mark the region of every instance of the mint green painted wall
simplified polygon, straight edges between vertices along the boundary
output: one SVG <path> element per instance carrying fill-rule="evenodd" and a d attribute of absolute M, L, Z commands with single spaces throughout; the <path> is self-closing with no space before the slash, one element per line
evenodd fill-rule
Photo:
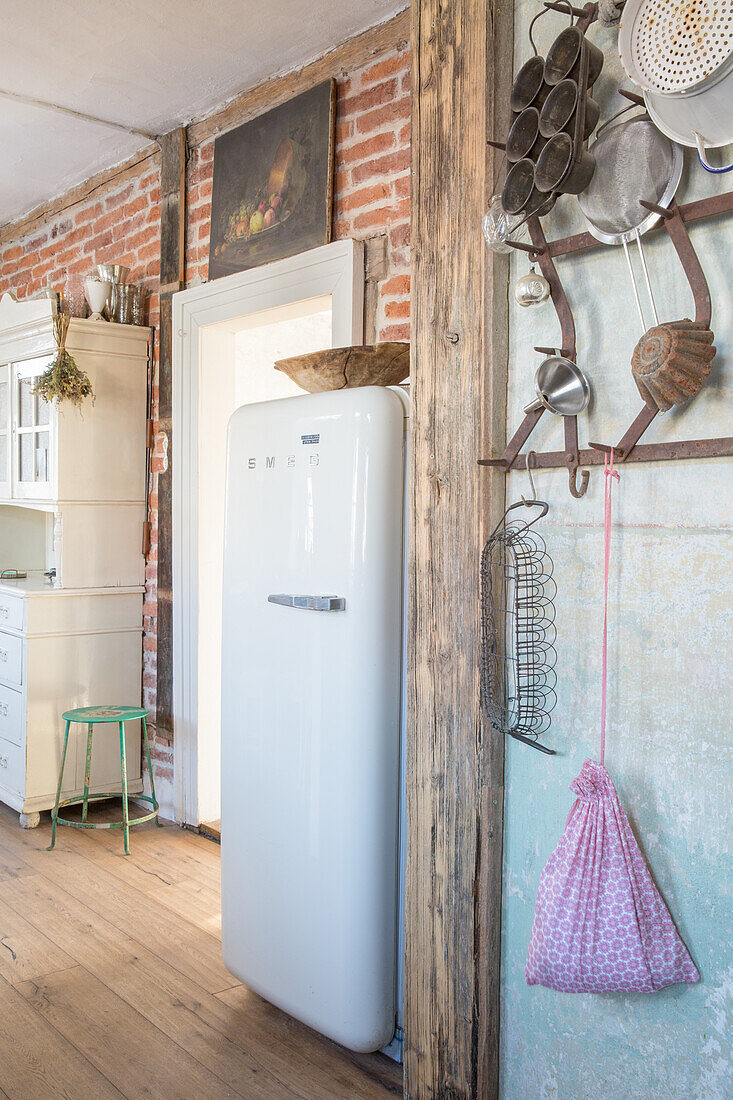
<path fill-rule="evenodd" d="M 731 880 L 731 765 L 733 638 L 733 459 L 629 466 L 616 493 L 610 592 L 608 742 L 606 762 L 657 883 L 703 978 L 697 987 L 678 985 L 653 995 L 578 995 L 525 986 L 524 969 L 539 875 L 562 832 L 573 797 L 568 788 L 586 758 L 598 756 L 602 605 L 602 473 L 593 470 L 588 494 L 581 501 L 570 498 L 563 470 L 535 474 L 538 493 L 552 508 L 541 528 L 554 561 L 557 584 L 558 702 L 546 741 L 559 751 L 552 759 L 511 740 L 507 742 L 502 971 L 502 1095 L 505 1100 L 726 1100 L 732 1096 L 733 982 Z M 577 319 L 579 362 L 590 378 L 595 398 L 580 424 L 580 438 L 616 442 L 641 406 L 628 364 L 641 330 L 621 249 L 607 248 L 557 263 Z M 645 436 L 648 441 L 733 435 L 733 217 L 694 226 L 690 232 L 710 283 L 718 355 L 710 381 L 687 409 L 664 414 Z M 511 313 L 508 429 L 513 432 L 533 391 L 533 374 L 539 360 L 532 346 L 559 344 L 559 328 L 551 304 Z M 661 321 L 691 316 L 691 296 L 671 242 L 659 233 L 644 240 Z M 596 90 L 606 119 L 623 103 L 614 91 L 623 76 L 616 54 L 616 33 L 595 27 L 591 39 L 604 47 L 607 63 Z M 688 156 L 679 201 L 733 188 L 733 174 L 713 180 Z M 563 198 L 544 225 L 550 238 L 583 229 L 575 199 Z M 516 2 L 516 66 L 530 55 L 525 28 L 540 6 L 533 0 Z M 562 423 L 546 413 L 529 445 L 537 450 L 561 447 Z M 536 26 L 542 53 L 565 20 L 549 15 Z M 511 474 L 506 485 L 510 501 L 529 491 L 526 474 Z M 523 257 L 513 260 L 512 283 L 529 268 Z"/>

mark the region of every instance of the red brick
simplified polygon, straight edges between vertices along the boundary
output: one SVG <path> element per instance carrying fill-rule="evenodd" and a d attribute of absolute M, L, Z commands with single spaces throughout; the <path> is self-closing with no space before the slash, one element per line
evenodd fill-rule
<path fill-rule="evenodd" d="M 90 206 L 83 207 L 75 216 L 74 221 L 76 225 L 91 221 L 100 216 L 104 210 L 101 202 L 97 202 Z"/>
<path fill-rule="evenodd" d="M 340 117 L 345 117 L 351 115 L 360 114 L 371 109 L 393 101 L 397 92 L 397 81 L 389 80 L 343 100 L 339 100 L 338 109 Z"/>
<path fill-rule="evenodd" d="M 376 108 L 356 118 L 356 130 L 360 133 L 370 133 L 399 120 L 409 118 L 410 114 L 410 96 L 394 100 L 383 106 Z"/>
<path fill-rule="evenodd" d="M 372 136 L 345 149 L 338 151 L 337 158 L 341 165 L 347 164 L 362 160 L 376 155 L 392 148 L 395 142 L 394 134 L 389 130 Z"/>
<path fill-rule="evenodd" d="M 380 183 L 343 196 L 337 202 L 339 213 L 364 207 L 390 197 L 390 184 Z"/>
<path fill-rule="evenodd" d="M 410 58 L 408 52 L 399 52 L 370 66 L 362 71 L 361 78 L 363 85 L 370 84 L 402 72 L 407 68 L 409 73 Z"/>
<path fill-rule="evenodd" d="M 409 246 L 410 240 L 410 223 L 406 222 L 402 224 L 394 227 L 390 231 L 390 243 L 393 248 Z"/>
<path fill-rule="evenodd" d="M 397 151 L 367 162 L 355 166 L 351 171 L 352 179 L 355 184 L 362 183 L 376 176 L 383 176 L 410 168 L 410 149 L 402 149 Z"/>
<path fill-rule="evenodd" d="M 350 221 L 340 219 L 334 222 L 333 229 L 333 235 L 335 239 L 345 239 L 352 235 L 352 226 Z"/>
<path fill-rule="evenodd" d="M 378 208 L 364 212 L 354 217 L 354 228 L 358 230 L 383 226 L 388 223 L 405 217 L 409 212 L 409 200 L 403 200 L 393 206 Z"/>
<path fill-rule="evenodd" d="M 411 191 L 411 180 L 409 175 L 404 175 L 394 180 L 392 184 L 395 195 L 400 198 L 410 197 Z"/>
<path fill-rule="evenodd" d="M 130 184 L 117 194 L 115 194 L 105 199 L 105 209 L 109 211 L 114 209 L 120 205 L 122 205 L 132 196 L 134 188 L 134 184 Z"/>
<path fill-rule="evenodd" d="M 385 317 L 392 319 L 396 319 L 409 318 L 410 314 L 410 303 L 409 298 L 401 301 L 391 301 L 386 303 L 385 310 Z"/>
<path fill-rule="evenodd" d="M 410 340 L 410 324 L 406 324 L 386 326 L 380 330 L 379 337 L 379 342 L 402 341 L 406 342 Z"/>
<path fill-rule="evenodd" d="M 410 294 L 410 275 L 401 275 L 389 278 L 381 284 L 380 290 L 381 296 L 406 295 Z"/>
<path fill-rule="evenodd" d="M 345 141 L 352 136 L 354 128 L 353 120 L 349 119 L 350 120 L 337 120 L 335 136 L 337 145 Z"/>
<path fill-rule="evenodd" d="M 189 211 L 189 221 L 194 224 L 201 221 L 209 222 L 211 215 L 211 203 L 205 203 L 205 204 Z"/>
<path fill-rule="evenodd" d="M 148 197 L 144 196 L 139 196 L 130 202 L 125 204 L 122 212 L 125 217 L 128 217 L 135 214 L 140 211 L 144 210 L 148 205 Z"/>

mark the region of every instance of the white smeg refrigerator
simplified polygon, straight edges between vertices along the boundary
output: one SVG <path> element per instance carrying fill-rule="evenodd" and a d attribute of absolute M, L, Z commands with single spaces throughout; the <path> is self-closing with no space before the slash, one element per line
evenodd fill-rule
<path fill-rule="evenodd" d="M 229 422 L 223 600 L 222 698 L 222 901 L 224 961 L 231 971 L 261 996 L 336 1041 L 358 1051 L 378 1050 L 393 1040 L 397 1015 L 400 740 L 404 583 L 403 533 L 408 400 L 402 390 L 368 387 L 300 396 L 240 407 Z"/>

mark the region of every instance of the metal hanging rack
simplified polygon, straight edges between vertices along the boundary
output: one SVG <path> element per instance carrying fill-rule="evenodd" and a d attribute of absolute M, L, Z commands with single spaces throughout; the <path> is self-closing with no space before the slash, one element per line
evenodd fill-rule
<path fill-rule="evenodd" d="M 695 320 L 710 325 L 712 312 L 709 288 L 687 230 L 687 224 L 733 212 L 733 190 L 725 193 L 679 205 L 673 201 L 666 209 L 640 198 L 641 206 L 660 215 L 660 222 L 650 232 L 666 229 L 681 262 L 691 288 L 695 305 Z M 547 241 L 537 214 L 527 219 L 531 245 L 507 239 L 506 244 L 529 255 L 539 266 L 550 287 L 550 295 L 560 323 L 562 347 L 559 354 L 577 363 L 576 333 L 574 317 L 554 261 L 559 258 L 605 247 L 588 232 Z M 733 436 L 649 444 L 638 443 L 660 410 L 645 405 L 613 449 L 617 463 L 678 460 L 733 456 Z M 531 452 L 533 468 L 568 468 L 570 493 L 578 499 L 587 491 L 589 472 L 581 467 L 603 465 L 605 456 L 612 448 L 607 444 L 589 443 L 588 448 L 579 449 L 577 416 L 564 416 L 564 450 Z M 500 468 L 507 472 L 513 469 L 527 469 L 528 455 L 521 451 L 542 416 L 544 408 L 529 411 L 499 457 L 479 460 L 479 465 Z M 572 8 L 584 32 L 597 18 L 597 4 L 587 4 L 583 9 Z M 568 4 L 547 2 L 545 8 L 568 12 Z M 621 89 L 620 93 L 632 102 L 643 103 L 643 98 Z M 554 355 L 558 349 L 536 346 L 535 352 Z"/>

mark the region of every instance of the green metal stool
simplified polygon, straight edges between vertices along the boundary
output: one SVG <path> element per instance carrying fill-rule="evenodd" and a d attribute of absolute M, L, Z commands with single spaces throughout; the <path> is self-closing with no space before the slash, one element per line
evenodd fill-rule
<path fill-rule="evenodd" d="M 62 716 L 66 723 L 64 743 L 55 807 L 52 813 L 52 836 L 49 851 L 54 848 L 57 824 L 84 829 L 104 829 L 123 828 L 125 855 L 130 854 L 129 839 L 129 827 L 155 818 L 158 825 L 158 804 L 155 793 L 146 722 L 148 711 L 139 707 L 101 706 L 80 708 L 64 712 Z M 117 797 L 118 792 L 105 793 L 89 796 L 89 789 L 92 747 L 93 725 L 117 722 L 119 728 L 123 821 L 98 824 L 87 822 L 88 802 Z M 153 811 L 129 821 L 124 723 L 142 719 L 143 738 L 151 787 L 151 797 L 141 794 L 134 797 L 153 806 Z M 83 796 L 60 801 L 61 790 L 69 737 L 71 722 L 88 725 L 84 788 Z M 68 820 L 59 816 L 59 810 L 67 806 L 82 804 L 82 822 Z"/>

